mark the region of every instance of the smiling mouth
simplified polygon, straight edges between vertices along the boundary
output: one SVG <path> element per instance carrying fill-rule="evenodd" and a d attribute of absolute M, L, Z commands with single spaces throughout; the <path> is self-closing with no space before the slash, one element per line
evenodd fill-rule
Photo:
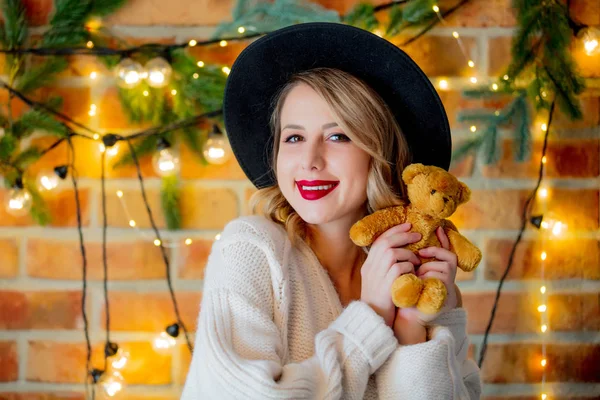
<path fill-rule="evenodd" d="M 302 197 L 307 200 L 317 200 L 326 196 L 334 190 L 338 185 L 339 187 L 339 182 L 331 184 L 325 185 L 316 185 L 314 186 L 302 185 L 297 182 L 296 181 L 296 185 Z"/>

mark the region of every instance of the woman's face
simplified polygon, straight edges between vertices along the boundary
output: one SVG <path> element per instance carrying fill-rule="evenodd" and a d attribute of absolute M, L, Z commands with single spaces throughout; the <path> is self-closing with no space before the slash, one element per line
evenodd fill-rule
<path fill-rule="evenodd" d="M 281 131 L 277 164 L 277 174 L 279 187 L 286 199 L 303 220 L 311 224 L 322 224 L 346 217 L 353 219 L 362 216 L 367 198 L 366 190 L 370 159 L 369 155 L 353 143 L 344 133 L 341 127 L 337 126 L 326 102 L 311 88 L 305 84 L 299 84 L 288 93 L 281 111 Z M 299 181 L 313 181 L 315 180 L 330 181 L 329 185 L 334 184 L 332 189 L 314 188 L 315 184 L 300 184 Z M 326 186 L 325 182 L 317 186 Z M 312 186 L 307 189 L 301 186 Z"/>

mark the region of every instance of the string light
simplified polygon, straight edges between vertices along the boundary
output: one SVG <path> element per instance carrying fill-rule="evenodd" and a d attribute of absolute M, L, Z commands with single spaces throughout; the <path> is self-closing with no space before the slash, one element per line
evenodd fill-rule
<path fill-rule="evenodd" d="M 546 260 L 547 256 L 547 253 L 544 251 L 542 251 L 540 255 L 540 257 L 542 261 Z"/>
<path fill-rule="evenodd" d="M 498 90 L 498 86 L 495 82 L 493 85 L 492 83 L 492 89 L 493 91 L 497 91 Z"/>
<path fill-rule="evenodd" d="M 542 304 L 543 305 L 538 306 L 538 311 L 542 313 L 546 311 L 546 305 Z"/>
<path fill-rule="evenodd" d="M 95 80 L 97 77 L 97 73 L 96 71 L 92 71 L 90 74 L 90 79 Z"/>
<path fill-rule="evenodd" d="M 124 368 L 128 362 L 130 356 L 129 352 L 128 352 L 122 348 L 119 348 L 117 352 L 111 359 L 110 364 L 111 362 L 111 367 L 115 370 L 120 370 L 124 369 Z"/>
<path fill-rule="evenodd" d="M 138 85 L 142 79 L 144 75 L 144 69 L 141 64 L 129 58 L 125 58 L 118 63 L 114 70 L 115 77 L 117 81 L 117 85 L 123 88 L 132 88 Z"/>
<path fill-rule="evenodd" d="M 193 39 L 191 39 L 188 43 L 189 46 L 192 47 L 193 47 L 197 45 L 197 41 Z"/>
<path fill-rule="evenodd" d="M 205 63 L 202 61 L 198 61 L 197 64 L 197 66 L 201 68 L 205 66 Z"/>
<path fill-rule="evenodd" d="M 166 139 L 160 138 L 157 144 L 157 150 L 152 159 L 152 164 L 156 173 L 161 176 L 166 176 L 173 175 L 179 172 L 180 166 L 180 161 L 179 156 Z"/>
<path fill-rule="evenodd" d="M 548 189 L 546 188 L 541 188 L 539 191 L 540 197 L 543 198 L 547 198 L 548 196 Z"/>
<path fill-rule="evenodd" d="M 449 86 L 448 81 L 445 79 L 441 79 L 439 82 L 439 88 L 443 90 L 447 90 Z"/>
<path fill-rule="evenodd" d="M 546 291 L 546 286 L 541 286 L 540 289 L 540 293 L 544 294 Z"/>
<path fill-rule="evenodd" d="M 471 83 L 475 84 L 478 81 L 476 77 L 471 77 L 470 79 Z"/>
<path fill-rule="evenodd" d="M 544 359 L 542 359 L 540 364 L 541 364 L 542 367 L 545 367 L 547 363 L 547 361 L 544 357 Z"/>
<path fill-rule="evenodd" d="M 93 135 L 93 140 L 99 140 L 100 136 L 100 135 L 96 133 L 94 134 Z"/>
<path fill-rule="evenodd" d="M 226 67 L 223 67 L 222 70 L 226 75 L 229 75 L 230 71 L 230 68 Z"/>
<path fill-rule="evenodd" d="M 39 191 L 49 191 L 57 187 L 59 183 L 59 180 L 63 180 L 67 177 L 68 168 L 66 165 L 56 166 L 53 170 L 47 169 L 43 170 L 38 173 L 37 182 L 37 186 Z"/>
<path fill-rule="evenodd" d="M 541 327 L 541 332 L 545 333 L 547 330 L 547 325 L 543 324 Z"/>
<path fill-rule="evenodd" d="M 129 226 L 131 227 L 135 227 L 136 226 L 136 222 L 134 220 L 130 220 L 129 222 Z"/>
<path fill-rule="evenodd" d="M 11 190 L 10 190 L 6 199 L 6 208 L 8 213 L 14 216 L 19 217 L 24 216 L 28 214 L 31 208 L 32 204 L 32 198 L 31 194 L 27 189 L 23 188 L 16 188 Z"/>
<path fill-rule="evenodd" d="M 97 111 L 97 106 L 95 104 L 91 104 L 90 107 L 89 112 L 88 110 L 88 115 L 93 116 L 95 116 Z"/>
<path fill-rule="evenodd" d="M 209 135 L 203 146 L 203 153 L 204 157 L 209 163 L 219 165 L 226 163 L 229 159 L 231 155 L 231 149 L 229 143 L 225 138 L 217 124 L 213 125 L 213 131 Z"/>
<path fill-rule="evenodd" d="M 102 389 L 105 395 L 110 398 L 114 397 L 119 393 L 125 388 L 125 381 L 122 375 L 117 371 L 113 371 L 110 374 L 104 373 L 98 384 Z"/>
<path fill-rule="evenodd" d="M 160 57 L 156 57 L 146 63 L 145 67 L 147 78 L 148 85 L 155 88 L 161 88 L 167 85 L 170 81 L 172 73 L 172 68 L 170 64 L 164 58 Z"/>
<path fill-rule="evenodd" d="M 243 34 L 245 32 L 245 28 L 242 26 L 241 25 L 238 29 L 238 33 Z"/>
<path fill-rule="evenodd" d="M 226 47 L 228 43 L 226 40 L 221 40 L 219 44 L 220 44 L 221 47 Z"/>
<path fill-rule="evenodd" d="M 172 95 L 176 95 L 177 94 L 177 90 L 176 89 L 172 89 L 171 92 Z"/>
<path fill-rule="evenodd" d="M 145 97 L 149 96 L 149 93 L 146 89 L 145 91 L 144 89 L 143 94 Z"/>
<path fill-rule="evenodd" d="M 90 49 L 94 47 L 94 45 L 92 41 L 88 41 L 86 44 L 87 48 L 91 48 Z"/>
<path fill-rule="evenodd" d="M 176 323 L 170 325 L 154 339 L 152 344 L 155 351 L 162 354 L 168 354 L 170 351 L 177 343 L 176 339 L 179 335 L 179 325 Z"/>
<path fill-rule="evenodd" d="M 194 73 L 193 76 L 194 79 L 198 79 L 199 78 L 199 74 L 198 73 Z"/>
<path fill-rule="evenodd" d="M 474 124 L 473 126 L 470 127 L 471 132 L 476 132 L 477 128 Z"/>
<path fill-rule="evenodd" d="M 577 37 L 581 42 L 583 46 L 584 51 L 588 56 L 592 56 L 600 53 L 600 29 L 595 27 L 589 26 L 584 28 L 578 33 Z"/>
<path fill-rule="evenodd" d="M 185 242 L 186 246 L 190 246 L 188 245 L 192 244 L 192 239 L 188 238 L 184 240 L 186 241 Z"/>
<path fill-rule="evenodd" d="M 546 132 L 547 130 L 547 125 L 546 123 L 542 123 L 540 127 L 543 132 Z"/>

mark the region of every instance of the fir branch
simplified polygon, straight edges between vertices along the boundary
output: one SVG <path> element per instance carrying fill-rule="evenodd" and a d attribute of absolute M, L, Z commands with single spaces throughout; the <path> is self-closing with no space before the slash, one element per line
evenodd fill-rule
<path fill-rule="evenodd" d="M 184 142 L 191 151 L 198 156 L 198 161 L 199 159 L 203 166 L 207 166 L 209 165 L 208 161 L 204 158 L 202 148 L 202 143 L 206 140 L 206 135 L 202 135 L 202 131 L 196 128 L 190 127 L 185 128 L 181 129 L 181 136 Z M 203 139 L 202 136 L 205 136 Z"/>
<path fill-rule="evenodd" d="M 57 74 L 67 68 L 68 62 L 64 57 L 50 57 L 41 64 L 35 67 L 33 67 L 24 72 L 22 76 L 16 81 L 15 88 L 22 93 L 25 94 L 34 90 L 51 84 L 56 78 Z"/>
<path fill-rule="evenodd" d="M 180 229 L 181 225 L 180 200 L 181 196 L 179 185 L 179 181 L 176 175 L 169 176 L 162 177 L 161 198 L 161 203 L 168 229 L 173 230 Z"/>
<path fill-rule="evenodd" d="M 413 0 L 406 4 L 404 8 L 403 15 L 403 20 L 415 24 L 421 24 L 429 21 L 433 18 L 436 18 L 436 14 L 433 10 L 433 6 L 434 6 L 436 2 L 432 0 Z"/>
<path fill-rule="evenodd" d="M 36 130 L 41 130 L 47 133 L 60 137 L 64 137 L 68 134 L 67 127 L 47 113 L 36 109 L 31 109 L 23 114 L 21 118 L 14 123 L 13 130 L 14 135 L 20 139 L 28 136 Z"/>
<path fill-rule="evenodd" d="M 30 214 L 36 223 L 42 226 L 48 225 L 51 221 L 51 214 L 47 204 L 44 199 L 39 192 L 34 181 L 28 179 L 24 181 L 24 185 L 30 193 L 32 198 L 32 206 L 30 212 Z"/>
<path fill-rule="evenodd" d="M 488 165 L 492 164 L 497 163 L 501 156 L 501 147 L 499 141 L 498 129 L 497 125 L 494 124 L 487 127 L 486 131 L 482 135 L 484 139 L 481 145 L 483 149 L 484 155 L 484 164 Z"/>
<path fill-rule="evenodd" d="M 5 0 L 2 2 L 3 26 L 3 35 L 1 35 L 3 47 L 10 49 L 21 47 L 27 38 L 27 26 L 25 9 L 21 0 Z"/>
<path fill-rule="evenodd" d="M 6 134 L 0 138 L 0 162 L 5 163 L 9 163 L 13 152 L 17 149 L 18 143 L 15 137 L 11 134 Z"/>
<path fill-rule="evenodd" d="M 31 164 L 35 162 L 40 158 L 42 154 L 39 148 L 34 146 L 31 146 L 23 151 L 18 155 L 14 159 L 12 163 L 20 169 L 24 170 Z"/>
<path fill-rule="evenodd" d="M 478 135 L 474 138 L 470 139 L 463 142 L 453 151 L 452 158 L 452 162 L 456 163 L 461 161 L 471 153 L 476 153 L 481 146 L 483 139 L 483 135 Z"/>
<path fill-rule="evenodd" d="M 139 140 L 137 140 L 133 146 L 137 158 L 141 158 L 148 155 L 153 153 L 157 148 L 157 142 L 158 138 L 155 136 L 146 136 Z M 134 159 L 130 151 L 121 153 L 123 154 L 112 166 L 113 169 L 128 165 L 134 165 Z"/>
<path fill-rule="evenodd" d="M 531 122 L 530 110 L 527 102 L 526 95 L 520 95 L 515 101 L 515 113 L 516 119 L 515 137 L 513 141 L 513 157 L 518 162 L 522 162 L 530 158 L 532 145 L 531 142 L 531 134 L 530 130 Z"/>
<path fill-rule="evenodd" d="M 82 43 L 89 38 L 89 34 L 85 27 L 85 22 L 89 15 L 92 8 L 92 0 L 56 0 L 55 5 L 55 12 L 50 21 L 50 28 L 44 35 L 42 42 L 42 47 L 57 47 L 75 45 Z"/>
<path fill-rule="evenodd" d="M 113 13 L 123 6 L 126 2 L 126 0 L 94 0 L 92 3 L 92 7 L 90 11 L 90 15 L 102 16 L 106 16 Z"/>

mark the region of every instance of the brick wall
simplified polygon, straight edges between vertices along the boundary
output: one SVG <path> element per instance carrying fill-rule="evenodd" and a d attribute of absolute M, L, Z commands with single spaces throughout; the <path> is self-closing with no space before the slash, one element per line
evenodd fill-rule
<path fill-rule="evenodd" d="M 27 217 L 14 219 L 0 206 L 0 399 L 83 399 L 81 382 L 85 367 L 85 346 L 80 308 L 81 267 L 72 187 L 65 181 L 48 199 L 54 220 L 49 228 L 39 228 Z M 549 207 L 563 216 L 571 229 L 568 237 L 547 248 L 546 278 L 549 291 L 549 316 L 547 381 L 554 398 L 573 399 L 597 396 L 600 383 L 600 332 L 599 203 L 599 148 L 600 98 L 597 84 L 583 95 L 584 121 L 572 122 L 557 115 L 548 150 Z M 122 189 L 128 208 L 139 227 L 152 237 L 133 167 L 108 172 L 108 241 L 112 339 L 128 349 L 132 357 L 124 376 L 130 386 L 126 399 L 178 399 L 191 357 L 183 344 L 168 355 L 155 354 L 149 341 L 174 319 L 159 251 L 150 240 L 131 228 L 115 191 Z M 530 189 L 534 186 L 541 147 L 541 130 L 535 131 L 534 159 L 522 165 L 511 162 L 510 139 L 506 135 L 504 156 L 498 165 L 487 167 L 471 157 L 452 168 L 473 190 L 473 200 L 459 211 L 455 219 L 462 231 L 485 251 L 482 265 L 472 274 L 459 273 L 459 284 L 464 294 L 474 355 L 478 355 L 498 281 L 507 263 L 510 248 L 519 227 L 519 213 Z M 246 201 L 254 189 L 234 160 L 223 166 L 202 167 L 185 148 L 182 155 L 183 201 L 183 231 L 170 235 L 183 245 L 170 251 L 172 274 L 184 322 L 193 330 L 201 297 L 203 270 L 214 237 L 230 219 L 247 214 Z M 467 107 L 502 105 L 461 98 L 459 90 L 469 84 L 470 71 L 450 32 L 457 29 L 476 63 L 480 80 L 499 74 L 508 63 L 515 20 L 508 0 L 474 0 L 429 34 L 405 49 L 433 80 L 444 77 L 450 82 L 449 90 L 439 91 L 451 120 L 455 144 L 470 134 L 469 127 L 456 121 L 456 112 Z M 541 378 L 539 319 L 535 294 L 539 286 L 538 233 L 529 228 L 504 288 L 482 375 L 487 399 L 538 398 Z M 234 1 L 180 1 L 131 0 L 122 10 L 104 21 L 116 34 L 136 43 L 151 41 L 169 42 L 207 38 L 216 24 L 229 18 Z M 100 363 L 105 313 L 102 293 L 100 155 L 97 143 L 75 140 L 81 191 L 84 231 L 89 259 L 89 315 L 94 346 L 94 361 Z M 58 85 L 46 91 L 64 96 L 66 114 L 96 129 L 126 132 L 141 127 L 127 123 L 110 79 L 88 80 L 91 70 L 107 73 L 92 58 L 76 57 Z M 585 24 L 600 25 L 600 3 L 596 0 L 572 0 L 571 13 Z M 243 47 L 238 44 L 223 48 L 191 49 L 200 60 L 231 64 Z M 161 184 L 146 161 L 143 169 L 153 210 L 161 227 L 165 226 L 157 195 Z M 30 20 L 41 27 L 53 9 L 51 0 L 27 0 Z M 576 54 L 578 65 L 588 78 L 600 78 L 600 59 Z M 34 166 L 36 170 L 66 162 L 67 149 L 62 145 Z M 321 0 L 321 4 L 344 13 L 357 2 L 349 0 Z M 88 116 L 89 104 L 97 104 L 97 115 Z M 182 243 L 187 237 L 195 239 L 189 247 Z M 546 119 L 540 115 L 536 127 Z M 0 189 L 0 201 L 7 193 Z M 15 103 L 17 113 L 24 108 Z"/>

